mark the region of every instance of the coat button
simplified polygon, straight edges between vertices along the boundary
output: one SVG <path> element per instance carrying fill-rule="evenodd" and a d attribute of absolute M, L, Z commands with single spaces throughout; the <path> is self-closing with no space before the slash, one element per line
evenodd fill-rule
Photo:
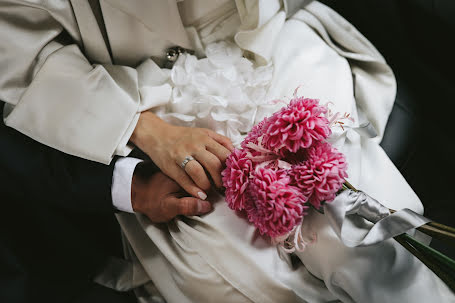
<path fill-rule="evenodd" d="M 179 51 L 178 50 L 174 48 L 169 48 L 166 54 L 166 57 L 169 62 L 174 62 L 178 59 L 179 55 Z"/>

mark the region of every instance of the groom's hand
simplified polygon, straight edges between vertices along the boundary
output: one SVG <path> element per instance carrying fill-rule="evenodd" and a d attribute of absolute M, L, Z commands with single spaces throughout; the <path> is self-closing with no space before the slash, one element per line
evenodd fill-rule
<path fill-rule="evenodd" d="M 135 173 L 133 177 L 131 191 L 133 211 L 145 214 L 152 222 L 166 222 L 178 215 L 185 215 L 187 216 L 204 214 L 211 211 L 212 207 L 210 203 L 187 195 L 178 184 L 161 172 L 157 172 L 150 176 L 145 176 Z"/>

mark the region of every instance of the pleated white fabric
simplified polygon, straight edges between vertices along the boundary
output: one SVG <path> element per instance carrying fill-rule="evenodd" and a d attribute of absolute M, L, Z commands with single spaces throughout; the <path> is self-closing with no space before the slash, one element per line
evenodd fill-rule
<path fill-rule="evenodd" d="M 137 275 L 129 281 L 129 287 L 138 286 L 148 279 L 150 284 L 135 289 L 143 302 L 158 302 L 160 296 L 168 302 L 325 302 L 340 300 L 344 302 L 455 302 L 453 294 L 436 276 L 398 244 L 391 240 L 373 246 L 348 248 L 341 243 L 323 215 L 312 211 L 304 220 L 317 235 L 317 241 L 298 254 L 298 262 L 271 245 L 269 240 L 260 236 L 244 217 L 227 208 L 224 197 L 214 192 L 207 198 L 214 203 L 214 212 L 201 217 L 179 217 L 166 224 L 151 224 L 145 216 L 120 213 L 117 217 L 125 236 L 127 256 L 134 265 Z M 236 1 L 242 28 L 236 33 L 234 41 L 256 65 L 273 66 L 273 72 L 265 98 L 271 100 L 278 98 L 289 100 L 295 88 L 301 86 L 298 94 L 332 103 L 331 108 L 334 112 L 350 113 L 355 122 L 347 122 L 345 128 L 335 127 L 330 141 L 346 154 L 349 165 L 349 181 L 387 206 L 396 209 L 409 208 L 422 214 L 423 208 L 418 198 L 378 144 L 381 138 L 394 101 L 396 86 L 393 73 L 376 49 L 344 19 L 321 3 L 314 2 L 287 19 L 279 1 L 240 1 Z M 159 112 L 169 114 L 169 104 L 163 103 L 153 109 Z M 256 122 L 274 111 L 270 108 L 256 113 Z M 191 108 L 184 113 L 195 121 L 199 118 Z M 365 133 L 364 129 L 368 122 L 372 131 Z"/>

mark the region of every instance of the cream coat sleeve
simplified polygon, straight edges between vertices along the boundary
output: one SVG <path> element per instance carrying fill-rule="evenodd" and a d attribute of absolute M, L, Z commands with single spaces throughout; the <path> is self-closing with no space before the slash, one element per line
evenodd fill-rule
<path fill-rule="evenodd" d="M 4 113 L 5 124 L 44 144 L 70 154 L 98 162 L 109 163 L 114 155 L 127 155 L 129 151 L 127 144 L 138 120 L 141 107 L 141 77 L 152 78 L 149 74 L 153 69 L 160 71 L 150 59 L 137 68 L 125 66 L 92 64 L 84 55 L 79 47 L 80 35 L 74 15 L 69 1 L 16 1 L 0 0 L 0 100 L 6 102 Z M 161 95 L 170 95 L 170 88 L 158 85 L 158 90 Z M 72 39 L 62 39 L 63 34 L 68 34 Z"/>

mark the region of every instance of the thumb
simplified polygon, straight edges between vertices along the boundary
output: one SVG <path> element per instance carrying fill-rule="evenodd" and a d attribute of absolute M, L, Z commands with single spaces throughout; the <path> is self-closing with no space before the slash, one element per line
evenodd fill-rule
<path fill-rule="evenodd" d="M 212 205 L 207 201 L 206 201 L 191 197 L 182 197 L 184 198 L 177 199 L 175 200 L 177 204 L 177 215 L 183 215 L 188 216 L 199 215 L 207 213 L 212 210 Z"/>

